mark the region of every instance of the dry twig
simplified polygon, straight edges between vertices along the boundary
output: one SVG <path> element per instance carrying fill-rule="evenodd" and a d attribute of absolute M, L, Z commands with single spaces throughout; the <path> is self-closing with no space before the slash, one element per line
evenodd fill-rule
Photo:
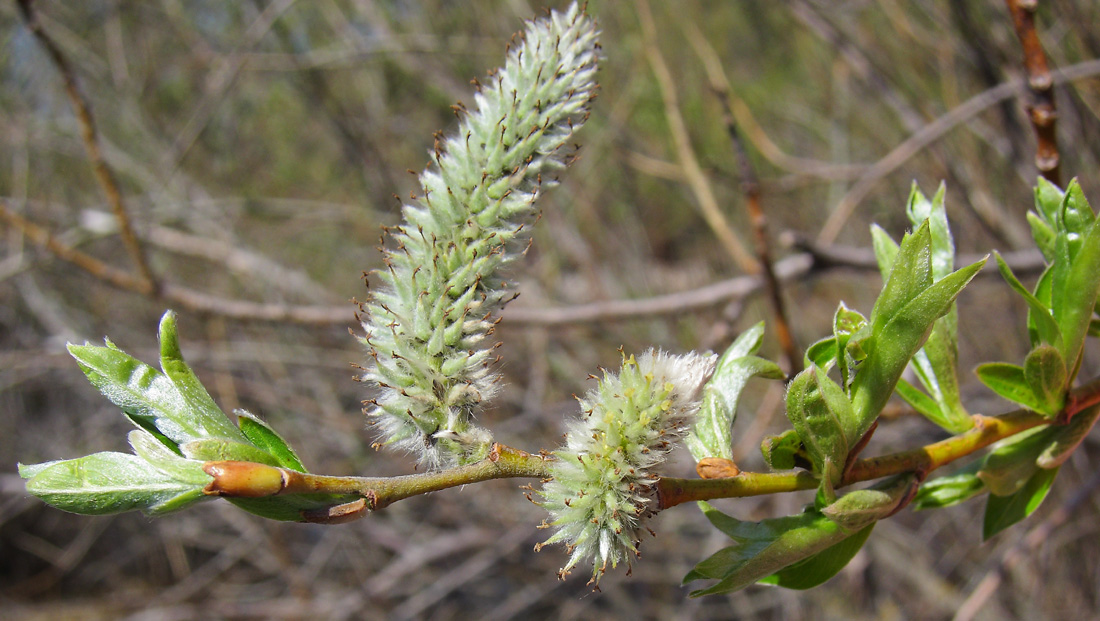
<path fill-rule="evenodd" d="M 652 13 L 646 0 L 637 0 L 635 4 L 643 35 L 646 55 L 658 82 L 664 103 L 666 116 L 684 175 L 698 202 L 705 220 L 731 257 L 744 272 L 751 274 L 759 272 L 760 266 L 735 233 L 719 206 L 712 188 L 704 174 L 692 147 L 686 125 L 680 112 L 676 89 L 671 73 L 658 47 Z"/>
<path fill-rule="evenodd" d="M 18 5 L 25 23 L 45 50 L 63 79 L 65 90 L 80 126 L 83 143 L 97 180 L 113 210 L 124 245 L 138 269 L 140 279 L 137 283 L 143 293 L 156 295 L 158 288 L 158 283 L 149 265 L 143 249 L 135 234 L 118 185 L 113 172 L 107 164 L 99 144 L 97 129 L 90 105 L 78 87 L 71 65 L 58 46 L 44 29 L 38 18 L 33 5 L 33 0 L 18 0 Z"/>
<path fill-rule="evenodd" d="M 1036 0 L 1006 0 L 1006 5 L 1011 15 L 1016 32 L 1024 52 L 1024 63 L 1031 100 L 1027 107 L 1028 115 L 1036 132 L 1037 144 L 1035 163 L 1041 175 L 1055 185 L 1061 186 L 1060 158 L 1055 131 L 1057 116 L 1053 90 L 1054 82 L 1035 25 Z"/>

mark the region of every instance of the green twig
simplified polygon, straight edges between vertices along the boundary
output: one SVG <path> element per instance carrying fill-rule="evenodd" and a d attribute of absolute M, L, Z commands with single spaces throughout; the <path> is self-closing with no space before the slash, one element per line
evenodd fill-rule
<path fill-rule="evenodd" d="M 332 508 L 326 515 L 303 515 L 303 521 L 340 522 L 355 519 L 405 498 L 462 485 L 503 478 L 545 478 L 549 477 L 548 458 L 495 443 L 485 459 L 472 464 L 440 471 L 392 477 L 365 477 L 316 475 L 249 462 L 233 461 L 206 462 L 203 469 L 215 479 L 204 490 L 206 494 L 233 497 L 265 497 L 283 494 L 331 494 L 359 496 L 362 500 Z"/>
<path fill-rule="evenodd" d="M 999 441 L 1035 427 L 1052 423 L 1052 419 L 1025 409 L 1021 409 L 997 416 L 974 416 L 975 426 L 965 433 L 916 449 L 855 461 L 838 487 L 877 479 L 906 472 L 916 472 L 923 475 Z M 658 483 L 659 509 L 663 510 L 685 502 L 723 498 L 742 497 L 814 489 L 821 483 L 812 473 L 802 472 L 761 473 L 743 472 L 736 476 L 722 479 L 696 479 L 662 478 Z M 1072 419 L 1073 415 L 1100 401 L 1100 377 L 1070 392 L 1064 411 L 1053 422 L 1060 425 Z"/>

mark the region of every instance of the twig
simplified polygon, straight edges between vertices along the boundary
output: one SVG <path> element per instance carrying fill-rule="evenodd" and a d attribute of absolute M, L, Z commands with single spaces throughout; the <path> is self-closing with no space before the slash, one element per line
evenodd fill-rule
<path fill-rule="evenodd" d="M 857 206 L 878 182 L 928 145 L 937 140 L 958 125 L 965 122 L 999 102 L 1018 95 L 1025 87 L 1024 80 L 1012 80 L 978 94 L 924 126 L 867 169 L 865 173 L 841 199 L 825 223 L 817 239 L 819 243 L 828 244 L 835 240 L 845 222 Z M 1073 65 L 1052 73 L 1052 81 L 1056 84 L 1100 75 L 1100 58 Z"/>
<path fill-rule="evenodd" d="M 998 441 L 1034 427 L 1050 424 L 1052 419 L 1025 409 L 1020 409 L 997 416 L 974 415 L 975 426 L 968 431 L 936 443 L 914 449 L 881 456 L 856 460 L 848 471 L 840 487 L 908 472 L 918 472 L 925 475 L 947 464 L 971 454 Z M 737 476 L 723 479 L 697 479 L 663 478 L 657 483 L 660 510 L 690 501 L 751 496 L 803 490 L 816 488 L 820 482 L 812 473 L 801 471 L 768 473 L 743 472 Z M 1100 400 L 1100 377 L 1071 391 L 1064 413 L 1067 419 Z"/>
<path fill-rule="evenodd" d="M 347 324 L 354 321 L 353 307 L 349 305 L 337 306 L 318 306 L 260 303 L 222 298 L 162 281 L 159 292 L 159 298 L 182 308 L 200 313 L 219 315 L 228 318 L 251 321 L 285 322 L 307 324 Z M 96 278 L 114 287 L 148 296 L 151 292 L 145 281 L 62 242 L 44 228 L 28 220 L 8 207 L 5 201 L 0 200 L 0 219 L 17 229 L 30 240 L 46 249 L 57 257 L 72 264 Z"/>
<path fill-rule="evenodd" d="M 18 5 L 25 23 L 45 50 L 63 79 L 65 90 L 80 126 L 83 143 L 97 180 L 111 206 L 119 227 L 119 232 L 125 246 L 140 275 L 139 285 L 142 293 L 156 295 L 158 291 L 158 283 L 149 265 L 144 251 L 135 234 L 118 185 L 113 173 L 106 163 L 99 144 L 98 135 L 90 104 L 80 90 L 70 64 L 58 46 L 43 28 L 33 7 L 33 0 L 18 0 Z"/>
<path fill-rule="evenodd" d="M 798 346 L 794 340 L 778 280 L 773 267 L 767 229 L 766 217 L 760 202 L 760 190 L 759 183 L 743 144 L 730 105 L 728 91 L 718 90 L 717 94 L 723 105 L 725 123 L 738 161 L 740 174 L 740 184 L 746 200 L 746 206 L 753 231 L 758 260 L 761 266 L 764 287 L 773 311 L 773 326 L 778 341 L 787 361 L 787 368 L 790 375 L 797 374 L 801 369 L 802 358 Z"/>
<path fill-rule="evenodd" d="M 275 21 L 294 4 L 295 0 L 276 0 L 267 6 L 252 22 L 241 37 L 241 42 L 231 54 L 222 58 L 220 63 L 211 74 L 207 82 L 208 87 L 205 97 L 199 103 L 177 136 L 166 158 L 167 170 L 174 171 L 198 139 L 212 117 L 218 103 L 233 83 L 244 64 L 246 57 L 242 52 L 253 47 L 268 33 Z"/>
<path fill-rule="evenodd" d="M 446 470 L 393 477 L 348 477 L 308 474 L 256 463 L 235 461 L 215 461 L 205 463 L 204 470 L 214 478 L 204 491 L 209 495 L 256 498 L 285 494 L 330 494 L 359 496 L 359 500 L 332 508 L 327 514 L 303 515 L 303 521 L 322 523 L 339 523 L 355 519 L 409 497 L 472 483 L 505 478 L 546 478 L 550 475 L 548 458 L 494 443 L 487 458 L 475 463 Z"/>
<path fill-rule="evenodd" d="M 646 0 L 636 0 L 635 4 L 643 35 L 646 55 L 660 88 L 665 109 L 665 113 L 686 181 L 695 195 L 705 220 L 730 256 L 745 273 L 754 274 L 759 272 L 760 266 L 734 232 L 719 205 L 711 187 L 704 174 L 692 147 L 683 117 L 680 112 L 676 89 L 671 73 L 658 47 L 656 36 L 656 29 L 651 11 Z"/>
<path fill-rule="evenodd" d="M 1037 137 L 1037 147 L 1035 163 L 1041 175 L 1055 185 L 1061 186 L 1060 156 L 1057 144 L 1056 129 L 1057 113 L 1053 90 L 1054 81 L 1048 66 L 1046 56 L 1042 48 L 1035 25 L 1035 13 L 1038 0 L 1006 0 L 1006 5 L 1011 15 L 1016 32 L 1024 52 L 1024 61 L 1031 98 L 1027 111 Z"/>
<path fill-rule="evenodd" d="M 867 167 L 862 164 L 840 164 L 789 155 L 773 142 L 757 121 L 751 110 L 744 101 L 733 93 L 720 59 L 716 51 L 694 22 L 682 18 L 680 22 L 686 38 L 691 44 L 706 71 L 712 89 L 720 90 L 726 94 L 730 111 L 738 126 L 744 133 L 747 139 L 764 158 L 777 167 L 797 174 L 835 180 L 856 179 Z"/>

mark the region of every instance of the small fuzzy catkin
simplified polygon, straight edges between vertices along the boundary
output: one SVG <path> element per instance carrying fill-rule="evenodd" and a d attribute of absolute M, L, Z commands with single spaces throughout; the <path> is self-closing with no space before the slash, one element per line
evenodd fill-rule
<path fill-rule="evenodd" d="M 582 416 L 568 428 L 565 446 L 554 453 L 557 460 L 551 467 L 552 478 L 542 486 L 540 503 L 552 516 L 548 525 L 557 531 L 543 544 L 564 543 L 571 556 L 559 574 L 563 576 L 585 559 L 593 561 L 593 582 L 597 581 L 609 564 L 613 567 L 636 552 L 644 520 L 652 511 L 657 475 L 653 469 L 663 462 L 675 443 L 689 431 L 698 408 L 701 390 L 714 371 L 715 355 L 690 353 L 681 356 L 651 350 L 640 356 L 625 358 L 619 375 L 605 371 L 599 385 L 580 400 Z"/>
<path fill-rule="evenodd" d="M 479 85 L 473 111 L 460 104 L 454 107 L 461 120 L 457 133 L 437 143 L 430 166 L 418 177 L 422 191 L 418 199 L 403 207 L 404 223 L 389 231 L 393 248 L 384 251 L 385 269 L 376 271 L 363 325 L 370 356 L 363 378 L 380 388 L 365 410 L 379 432 L 380 444 L 407 450 L 429 467 L 444 467 L 475 461 L 487 454 L 492 435 L 472 422 L 476 408 L 495 392 L 498 376 L 492 371 L 493 349 L 482 344 L 494 329 L 497 311 L 514 296 L 499 277 L 499 270 L 523 253 L 526 237 L 524 230 L 536 217 L 535 201 L 567 161 L 566 142 L 587 118 L 589 105 L 596 93 L 597 31 L 594 22 L 575 5 L 528 23 L 522 37 L 511 46 L 504 66 Z"/>

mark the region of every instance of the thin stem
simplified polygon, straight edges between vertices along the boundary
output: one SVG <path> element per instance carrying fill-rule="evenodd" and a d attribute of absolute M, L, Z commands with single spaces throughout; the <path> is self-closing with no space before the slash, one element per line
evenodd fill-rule
<path fill-rule="evenodd" d="M 446 470 L 393 477 L 332 476 L 311 474 L 249 462 L 229 461 L 206 462 L 203 469 L 215 479 L 205 489 L 206 494 L 233 497 L 264 497 L 285 494 L 330 494 L 359 496 L 365 503 L 358 501 L 347 504 L 351 513 L 329 514 L 337 519 L 324 521 L 331 523 L 357 518 L 406 498 L 462 485 L 504 478 L 546 478 L 550 476 L 548 458 L 495 443 L 486 458 L 478 462 Z"/>
<path fill-rule="evenodd" d="M 1051 419 L 1023 408 L 998 416 L 973 416 L 975 426 L 965 433 L 919 448 L 881 456 L 856 460 L 848 471 L 840 487 L 908 472 L 916 472 L 923 475 L 999 441 L 1035 427 L 1053 423 Z M 813 489 L 820 483 L 815 476 L 806 472 L 753 473 L 743 472 L 737 476 L 725 479 L 696 479 L 662 478 L 658 483 L 659 511 L 685 502 L 721 498 L 741 497 Z M 1056 422 L 1069 421 L 1073 415 L 1100 401 L 1100 377 L 1070 392 L 1067 405 Z"/>
<path fill-rule="evenodd" d="M 1031 101 L 1026 108 L 1037 138 L 1036 165 L 1041 175 L 1055 185 L 1061 186 L 1060 159 L 1055 130 L 1057 115 L 1053 90 L 1053 79 L 1035 25 L 1036 0 L 1006 0 L 1006 5 L 1011 15 L 1016 32 L 1024 52 L 1024 64 L 1028 77 L 1028 84 L 1031 94 Z"/>
<path fill-rule="evenodd" d="M 670 131 L 685 178 L 696 197 L 705 220 L 730 256 L 745 273 L 754 274 L 759 273 L 759 265 L 736 234 L 719 206 L 713 190 L 704 173 L 692 146 L 682 114 L 671 72 L 658 46 L 656 26 L 648 3 L 644 0 L 636 0 L 635 4 L 643 36 L 646 56 L 660 88 Z"/>
<path fill-rule="evenodd" d="M 776 337 L 787 361 L 787 370 L 789 375 L 793 376 L 801 371 L 802 359 L 799 348 L 793 337 L 780 286 L 774 269 L 767 229 L 767 221 L 760 199 L 760 186 L 758 178 L 749 158 L 733 115 L 728 91 L 719 85 L 712 84 L 723 108 L 723 115 L 728 134 L 731 139 L 738 164 L 741 188 L 746 200 L 746 207 L 753 229 L 755 246 L 768 299 L 772 308 Z"/>
<path fill-rule="evenodd" d="M 79 89 L 71 65 L 58 46 L 43 28 L 34 9 L 33 0 L 19 0 L 18 5 L 27 26 L 45 50 L 63 79 L 65 90 L 80 126 L 83 143 L 97 180 L 107 198 L 119 227 L 119 233 L 126 248 L 137 268 L 141 279 L 136 282 L 141 292 L 148 295 L 155 295 L 158 291 L 158 283 L 149 265 L 144 251 L 133 229 L 120 189 L 112 171 L 105 161 L 99 143 L 97 130 L 90 104 Z"/>

